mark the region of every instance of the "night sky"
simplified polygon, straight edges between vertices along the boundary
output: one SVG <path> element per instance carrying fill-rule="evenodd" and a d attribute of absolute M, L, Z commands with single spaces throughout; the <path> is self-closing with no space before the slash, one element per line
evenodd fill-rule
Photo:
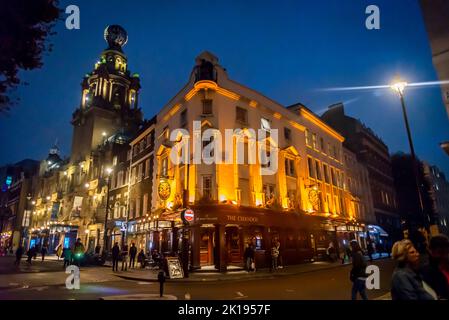
<path fill-rule="evenodd" d="M 66 30 L 64 20 L 57 25 L 57 34 L 51 38 L 55 49 L 45 57 L 43 69 L 21 73 L 21 78 L 30 84 L 19 88 L 14 93 L 22 99 L 7 117 L 0 116 L 0 139 L 1 143 L 0 164 L 15 162 L 25 158 L 43 159 L 57 138 L 63 155 L 69 155 L 72 135 L 71 116 L 80 101 L 80 83 L 84 75 L 92 70 L 102 50 L 107 47 L 102 34 L 107 24 L 120 24 L 128 31 L 129 39 L 124 49 L 128 57 L 131 72 L 140 74 L 142 86 L 140 104 L 146 118 L 152 117 L 187 81 L 197 55 L 205 49 L 217 55 L 231 78 L 285 105 L 301 102 L 320 115 L 332 103 L 346 102 L 346 113 L 360 119 L 380 136 L 393 152 L 409 150 L 399 99 L 389 90 L 334 92 L 320 90 L 326 88 L 388 84 L 398 73 L 409 82 L 436 81 L 437 77 L 432 64 L 430 50 L 418 2 L 413 0 L 384 0 L 246 1 L 121 1 L 117 0 L 89 1 L 61 1 L 61 8 L 74 3 L 79 6 L 81 13 L 81 30 Z M 420 158 L 438 166 L 449 173 L 449 160 L 439 147 L 439 143 L 449 139 L 449 126 L 439 87 L 409 89 L 405 95 L 416 152 Z M 365 7 L 376 3 L 381 9 L 381 30 L 368 31 L 365 27 Z"/>

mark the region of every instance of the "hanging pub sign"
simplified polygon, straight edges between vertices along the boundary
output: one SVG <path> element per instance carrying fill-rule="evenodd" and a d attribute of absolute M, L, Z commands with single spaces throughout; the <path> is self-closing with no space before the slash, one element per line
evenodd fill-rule
<path fill-rule="evenodd" d="M 161 180 L 159 183 L 158 188 L 158 194 L 161 200 L 166 200 L 170 197 L 171 191 L 171 187 L 169 183 L 165 180 Z"/>
<path fill-rule="evenodd" d="M 194 220 L 194 211 L 191 209 L 186 209 L 181 212 L 181 217 L 182 221 L 186 224 L 189 224 L 193 222 Z"/>

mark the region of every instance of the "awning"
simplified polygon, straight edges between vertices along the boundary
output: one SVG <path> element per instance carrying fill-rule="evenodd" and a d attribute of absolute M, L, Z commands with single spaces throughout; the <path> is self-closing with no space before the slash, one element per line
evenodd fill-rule
<path fill-rule="evenodd" d="M 381 236 L 387 237 L 389 236 L 387 232 L 381 227 L 377 225 L 368 225 L 368 231 L 373 233 L 377 233 Z"/>

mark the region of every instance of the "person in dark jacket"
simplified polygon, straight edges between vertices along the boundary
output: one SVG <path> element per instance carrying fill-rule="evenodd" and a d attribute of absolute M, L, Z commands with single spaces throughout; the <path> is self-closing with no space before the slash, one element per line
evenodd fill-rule
<path fill-rule="evenodd" d="M 359 244 L 356 240 L 351 240 L 352 256 L 352 268 L 350 274 L 350 279 L 352 282 L 351 300 L 357 300 L 357 293 L 359 293 L 363 300 L 368 300 L 368 296 L 366 294 L 366 262 Z"/>
<path fill-rule="evenodd" d="M 19 265 L 23 254 L 23 247 L 20 245 L 19 245 L 15 253 L 16 257 L 15 263 L 13 263 L 17 266 Z"/>
<path fill-rule="evenodd" d="M 252 245 L 253 244 L 248 244 L 245 250 L 244 255 L 245 263 L 245 267 L 248 272 L 252 271 L 252 264 L 254 260 L 254 249 Z"/>
<path fill-rule="evenodd" d="M 138 257 L 138 261 L 140 264 L 141 268 L 144 268 L 145 266 L 145 254 L 143 249 L 139 252 Z"/>
<path fill-rule="evenodd" d="M 419 259 L 419 253 L 415 248 L 413 244 L 410 240 L 407 239 L 399 241 L 394 244 L 392 250 L 392 258 L 397 261 L 397 266 L 393 274 L 392 279 L 391 292 L 392 300 L 435 300 L 435 297 L 424 288 L 424 284 L 417 271 L 419 267 L 420 260 Z"/>
<path fill-rule="evenodd" d="M 128 247 L 125 243 L 122 247 L 121 254 L 122 259 L 122 263 L 121 270 L 123 271 L 127 271 L 128 265 L 127 266 L 128 260 Z"/>
<path fill-rule="evenodd" d="M 434 290 L 439 299 L 449 300 L 449 284 L 443 271 L 449 259 L 449 240 L 447 236 L 443 235 L 439 235 L 431 238 L 429 246 L 429 260 L 428 264 L 423 267 L 420 272 L 424 281 Z"/>
<path fill-rule="evenodd" d="M 63 253 L 62 254 L 64 258 L 64 263 L 63 267 L 65 270 L 66 266 L 68 266 L 72 264 L 72 252 L 70 248 L 68 247 L 63 249 Z"/>
<path fill-rule="evenodd" d="M 353 240 L 351 241 L 352 253 L 352 268 L 350 272 L 350 279 L 353 283 L 352 290 L 352 294 L 351 296 L 352 300 L 357 300 L 357 293 L 359 293 L 363 300 L 368 300 L 366 292 L 366 268 L 367 266 L 360 246 L 357 241 Z"/>
<path fill-rule="evenodd" d="M 34 256 L 35 256 L 35 252 L 36 250 L 34 246 L 28 250 L 27 255 L 27 260 L 28 264 L 32 265 L 31 264 L 31 261 Z"/>
<path fill-rule="evenodd" d="M 129 250 L 130 259 L 129 264 L 129 268 L 134 268 L 136 255 L 137 255 L 137 247 L 136 247 L 134 242 L 133 242 Z"/>
<path fill-rule="evenodd" d="M 41 249 L 42 261 L 44 261 L 45 257 L 45 256 L 47 253 L 47 246 L 44 244 Z"/>
<path fill-rule="evenodd" d="M 118 241 L 117 243 L 116 241 L 112 249 L 112 263 L 113 271 L 118 271 L 118 260 L 119 262 L 120 249 L 118 245 Z"/>

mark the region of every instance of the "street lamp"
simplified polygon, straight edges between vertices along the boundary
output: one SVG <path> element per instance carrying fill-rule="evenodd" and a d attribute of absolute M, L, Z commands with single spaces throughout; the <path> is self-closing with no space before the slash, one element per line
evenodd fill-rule
<path fill-rule="evenodd" d="M 107 250 L 108 246 L 107 242 L 108 240 L 107 233 L 107 225 L 109 210 L 109 201 L 110 181 L 110 174 L 112 173 L 113 169 L 109 167 L 105 169 L 107 182 L 106 204 L 105 220 L 104 225 L 104 242 L 103 253 L 105 260 L 107 257 Z"/>
<path fill-rule="evenodd" d="M 424 210 L 422 197 L 421 192 L 419 185 L 418 171 L 416 157 L 410 128 L 407 115 L 404 97 L 404 91 L 408 84 L 404 81 L 397 77 L 391 85 L 390 88 L 398 94 L 400 98 L 404 119 L 405 124 L 412 158 L 412 164 L 414 172 L 415 179 L 415 183 L 418 195 L 421 213 L 424 215 Z"/>

